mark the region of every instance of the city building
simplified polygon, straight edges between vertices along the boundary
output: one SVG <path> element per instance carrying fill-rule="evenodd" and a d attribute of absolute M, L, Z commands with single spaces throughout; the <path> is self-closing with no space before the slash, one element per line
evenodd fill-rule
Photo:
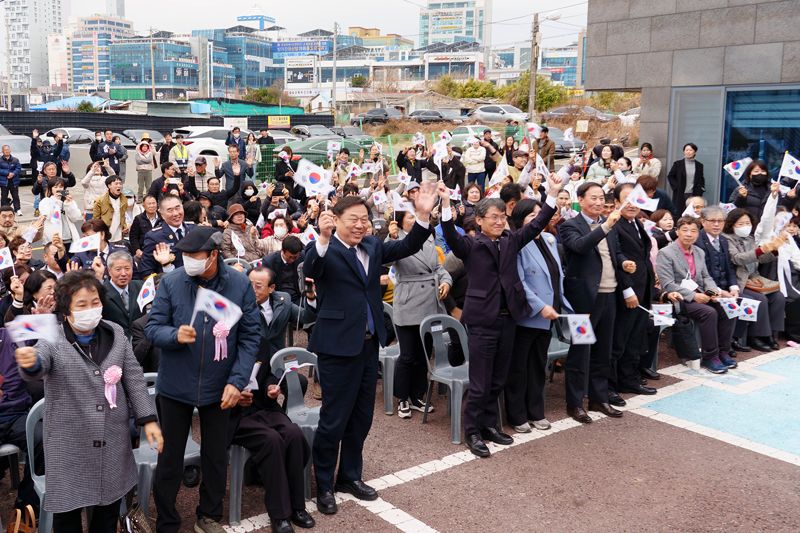
<path fill-rule="evenodd" d="M 72 86 L 71 75 L 71 45 L 69 36 L 61 34 L 52 34 L 47 36 L 48 50 L 48 84 L 51 89 L 55 89 L 63 91 L 71 91 Z"/>
<path fill-rule="evenodd" d="M 110 16 L 121 18 L 125 18 L 125 0 L 105 0 L 106 8 L 105 13 Z"/>
<path fill-rule="evenodd" d="M 363 47 L 380 47 L 390 51 L 405 49 L 413 49 L 414 45 L 413 41 L 405 38 L 398 34 L 391 34 L 381 35 L 379 28 L 366 28 L 358 26 L 352 26 L 347 29 L 348 36 L 359 38 Z"/>
<path fill-rule="evenodd" d="M 747 157 L 766 160 L 772 176 L 777 176 L 785 151 L 800 157 L 800 108 L 800 39 L 796 31 L 800 16 L 795 2 L 776 1 L 726 2 L 662 2 L 658 4 L 642 0 L 627 0 L 609 9 L 608 1 L 590 0 L 588 6 L 586 90 L 641 91 L 640 141 L 653 143 L 655 155 L 664 161 L 663 180 L 673 161 L 683 158 L 682 149 L 685 143 L 692 142 L 698 146 L 697 159 L 704 164 L 707 202 L 726 201 L 736 183 L 721 170 L 724 164 Z M 707 4 L 731 6 L 715 8 Z"/>
<path fill-rule="evenodd" d="M 460 41 L 470 41 L 491 46 L 491 36 L 492 0 L 428 0 L 426 8 L 420 10 L 419 39 L 419 46 L 423 48 L 435 43 L 454 43 Z"/>
<path fill-rule="evenodd" d="M 531 49 L 530 41 L 523 41 L 510 46 L 500 48 L 496 48 L 492 50 L 499 63 L 495 67 L 503 69 L 511 69 L 526 70 L 530 69 Z"/>
<path fill-rule="evenodd" d="M 80 93 L 89 93 L 104 89 L 107 81 L 111 80 L 110 46 L 113 41 L 134 35 L 131 21 L 120 18 L 100 14 L 89 17 L 78 19 L 70 36 L 71 63 L 70 67 L 71 75 L 71 87 L 73 91 Z"/>
<path fill-rule="evenodd" d="M 192 37 L 204 37 L 226 50 L 228 60 L 235 70 L 236 84 L 241 87 L 252 88 L 263 88 L 271 86 L 278 80 L 282 79 L 282 69 L 273 66 L 273 42 L 256 29 L 245 26 L 239 25 L 225 29 L 197 30 L 192 31 Z"/>
<path fill-rule="evenodd" d="M 5 0 L 5 23 L 8 41 L 8 50 L 10 54 L 11 82 L 13 89 L 24 89 L 49 86 L 48 48 L 48 35 L 62 32 L 64 24 L 64 0 Z"/>
<path fill-rule="evenodd" d="M 237 93 L 242 88 L 237 85 L 234 67 L 230 64 L 227 51 L 224 47 L 212 44 L 204 37 L 178 36 L 170 32 L 162 31 L 149 35 L 117 39 L 111 45 L 111 98 L 121 100 L 156 100 L 185 99 L 201 96 L 207 96 L 210 91 L 214 97 Z"/>
<path fill-rule="evenodd" d="M 577 42 L 565 47 L 547 48 L 542 48 L 539 71 L 543 73 L 549 73 L 551 81 L 555 84 L 571 88 L 579 88 L 583 86 L 585 70 L 584 65 L 585 33 L 581 31 Z M 528 55 L 528 63 L 530 60 Z"/>

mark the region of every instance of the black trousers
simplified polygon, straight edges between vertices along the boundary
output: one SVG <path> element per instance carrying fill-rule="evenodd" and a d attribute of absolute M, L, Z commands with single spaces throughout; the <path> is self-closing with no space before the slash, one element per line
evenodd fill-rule
<path fill-rule="evenodd" d="M 339 463 L 338 480 L 342 482 L 362 480 L 363 459 L 362 454 L 364 442 L 370 430 L 373 418 L 378 365 L 378 344 L 377 337 L 364 341 L 361 353 L 353 357 L 346 357 L 318 354 L 318 374 L 323 398 L 320 413 L 320 419 L 313 443 L 313 455 L 318 493 L 333 490 L 337 458 Z"/>
<path fill-rule="evenodd" d="M 615 322 L 610 365 L 611 367 L 609 385 L 609 390 L 617 392 L 621 389 L 637 388 L 641 383 L 640 370 L 640 360 L 644 351 L 647 338 L 648 322 L 649 314 L 638 308 L 628 309 L 623 300 L 618 298 Z"/>
<path fill-rule="evenodd" d="M 10 185 L 4 187 L 0 187 L 0 205 L 11 205 L 11 202 L 8 197 L 10 191 L 13 201 L 13 207 L 15 211 L 20 211 L 20 205 L 19 190 L 18 186 Z"/>
<path fill-rule="evenodd" d="M 720 352 L 727 354 L 730 350 L 731 342 L 734 326 L 734 320 L 728 318 L 725 312 L 719 304 L 715 303 L 704 304 L 693 302 L 684 302 L 687 316 L 691 318 L 700 332 L 701 349 L 703 358 L 710 358 L 717 357 Z"/>
<path fill-rule="evenodd" d="M 757 319 L 755 322 L 738 320 L 734 331 L 734 336 L 738 338 L 742 338 L 746 332 L 749 337 L 770 337 L 779 332 L 785 330 L 785 316 L 786 298 L 778 291 L 768 294 L 763 294 L 746 289 L 742 293 L 743 297 L 756 300 L 760 302 L 757 312 Z"/>
<path fill-rule="evenodd" d="M 400 355 L 396 364 L 394 382 L 394 395 L 399 401 L 414 400 L 424 400 L 427 389 L 428 366 L 425 351 L 420 335 L 420 330 L 418 325 L 410 326 L 396 326 L 400 351 Z M 429 335 L 426 340 L 428 353 L 432 353 L 432 340 Z"/>
<path fill-rule="evenodd" d="M 639 362 L 639 370 L 646 369 L 651 369 L 658 349 L 658 344 L 660 337 L 660 327 L 647 320 L 647 328 L 646 349 L 641 354 Z"/>
<path fill-rule="evenodd" d="M 310 458 L 310 448 L 299 426 L 291 422 L 287 415 L 279 411 L 261 410 L 241 418 L 232 443 L 242 446 L 251 452 L 251 459 L 256 467 L 265 490 L 265 504 L 267 512 L 272 520 L 289 519 L 293 510 L 305 510 L 304 483 L 304 469 Z"/>
<path fill-rule="evenodd" d="M 16 417 L 6 419 L 0 423 L 0 443 L 14 445 L 23 450 L 27 451 L 26 429 L 26 414 L 20 414 Z M 30 472 L 30 461 L 26 461 L 24 468 L 24 473 L 17 490 L 17 502 L 23 506 L 29 504 L 38 510 L 39 506 L 39 498 L 35 491 L 33 482 Z M 42 423 L 37 425 L 34 437 L 34 447 L 35 461 L 38 476 L 44 474 L 44 459 L 42 429 Z M 0 462 L 0 480 L 10 466 L 8 457 L 1 457 Z"/>
<path fill-rule="evenodd" d="M 515 336 L 511 363 L 507 381 L 504 391 L 505 395 L 506 413 L 509 424 L 517 426 L 529 421 L 540 420 L 544 418 L 544 391 L 546 376 L 547 353 L 551 338 L 550 330 L 537 329 L 517 326 Z"/>
<path fill-rule="evenodd" d="M 587 372 L 588 374 L 588 396 L 590 401 L 602 403 L 608 403 L 608 385 L 610 373 L 610 357 L 612 346 L 616 308 L 616 293 L 598 293 L 591 311 L 591 322 L 596 338 L 596 343 L 589 345 L 571 345 L 564 368 L 565 372 L 565 379 L 567 407 L 581 407 L 587 391 Z"/>
<path fill-rule="evenodd" d="M 122 500 L 120 499 L 113 503 L 105 506 L 97 506 L 91 507 L 92 511 L 91 519 L 88 530 L 89 533 L 116 533 L 119 522 L 120 505 Z M 82 533 L 82 507 L 74 510 L 62 513 L 54 513 L 53 518 L 53 533 Z"/>
<path fill-rule="evenodd" d="M 464 427 L 465 435 L 478 434 L 482 428 L 496 427 L 499 415 L 497 400 L 506 383 L 511 363 L 516 325 L 512 317 L 508 315 L 501 315 L 492 324 L 480 325 L 470 325 L 468 329 L 469 364 L 469 377 L 470 381 L 464 415 Z"/>
<path fill-rule="evenodd" d="M 158 513 L 157 520 L 157 529 L 159 533 L 180 531 L 181 519 L 175 505 L 183 474 L 183 459 L 187 439 L 190 433 L 194 406 L 159 395 L 157 401 L 159 419 L 164 439 L 163 452 L 159 454 L 154 483 L 154 499 Z M 226 491 L 228 457 L 227 453 L 228 425 L 230 410 L 222 410 L 218 402 L 199 408 L 201 431 L 201 469 L 202 477 L 199 502 L 196 512 L 198 517 L 207 517 L 219 522 L 223 515 L 223 501 Z"/>

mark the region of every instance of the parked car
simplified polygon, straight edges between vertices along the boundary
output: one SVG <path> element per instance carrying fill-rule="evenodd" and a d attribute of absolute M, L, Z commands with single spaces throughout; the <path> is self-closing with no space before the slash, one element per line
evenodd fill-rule
<path fill-rule="evenodd" d="M 357 144 L 367 151 L 375 142 L 374 137 L 365 133 L 359 128 L 355 126 L 337 126 L 330 128 L 334 133 Z"/>
<path fill-rule="evenodd" d="M 566 156 L 570 155 L 574 152 L 579 153 L 584 153 L 586 149 L 586 145 L 585 141 L 576 137 L 574 138 L 574 142 L 566 141 L 564 138 L 564 131 L 558 128 L 548 126 L 548 137 L 555 142 L 555 151 L 556 155 Z"/>
<path fill-rule="evenodd" d="M 150 136 L 152 144 L 156 150 L 160 150 L 160 149 L 164 142 L 164 138 L 162 134 L 156 130 L 142 129 L 125 129 L 122 133 L 132 140 L 136 145 L 140 142 L 143 134 L 146 133 Z"/>
<path fill-rule="evenodd" d="M 422 110 L 416 110 L 409 115 L 409 118 L 417 121 L 421 123 L 428 123 L 447 122 L 457 124 L 461 124 L 464 120 L 460 118 L 455 118 L 452 116 L 455 114 L 460 117 L 457 111 L 447 114 L 444 111 L 424 109 Z"/>
<path fill-rule="evenodd" d="M 117 132 L 113 132 L 113 136 L 120 136 L 122 146 L 126 149 L 135 149 L 137 144 L 133 139 L 122 133 Z"/>
<path fill-rule="evenodd" d="M 30 163 L 31 158 L 30 156 L 31 138 L 27 136 L 7 134 L 4 133 L 0 135 L 0 146 L 9 145 L 12 156 L 19 159 L 22 169 L 20 177 L 20 184 L 31 183 L 33 179 L 33 170 Z M 0 127 L 0 132 L 8 130 Z"/>
<path fill-rule="evenodd" d="M 528 122 L 528 114 L 513 106 L 505 104 L 501 105 L 482 105 L 469 112 L 468 116 L 473 119 L 484 122 L 495 123 L 508 123 L 516 121 L 522 124 Z"/>
<path fill-rule="evenodd" d="M 293 152 L 294 158 L 304 158 L 318 165 L 328 163 L 327 150 L 327 142 L 333 140 L 339 140 L 341 147 L 346 147 L 351 153 L 351 155 L 357 154 L 362 147 L 351 140 L 338 137 L 335 139 L 327 139 L 314 137 L 314 138 L 297 141 L 289 144 Z M 282 147 L 275 147 L 274 152 L 276 157 Z"/>
<path fill-rule="evenodd" d="M 338 135 L 323 125 L 315 124 L 317 125 L 299 125 L 291 128 L 291 133 L 301 139 L 307 139 L 312 138 L 319 139 L 340 140 L 342 137 Z"/>
<path fill-rule="evenodd" d="M 274 139 L 276 145 L 283 145 L 300 140 L 300 138 L 287 131 L 279 130 L 269 130 L 268 134 Z"/>
<path fill-rule="evenodd" d="M 590 106 L 569 105 L 552 109 L 541 114 L 541 120 L 544 122 L 555 119 L 562 118 L 568 118 L 577 117 L 583 119 L 597 120 L 601 122 L 609 122 L 618 119 L 617 115 L 602 112 Z"/>
<path fill-rule="evenodd" d="M 199 155 L 222 157 L 223 159 L 227 159 L 227 147 L 225 143 L 231 128 L 223 127 L 195 126 L 186 126 L 188 127 L 179 128 L 174 131 L 173 136 L 181 133 L 184 137 L 184 144 L 189 148 L 190 158 L 192 159 Z M 244 139 L 249 135 L 250 131 L 242 129 L 241 135 Z"/>
<path fill-rule="evenodd" d="M 370 124 L 384 124 L 392 120 L 403 119 L 403 113 L 399 110 L 395 108 L 375 108 L 362 113 L 351 119 L 351 125 Z"/>
<path fill-rule="evenodd" d="M 469 125 L 462 125 L 455 128 L 451 131 L 452 139 L 450 143 L 451 145 L 460 147 L 464 145 L 470 138 L 483 136 L 483 131 L 489 127 L 482 124 L 473 124 Z M 499 146 L 502 145 L 503 139 L 503 133 L 492 129 L 492 138 Z"/>
<path fill-rule="evenodd" d="M 619 118 L 623 126 L 633 126 L 639 120 L 640 116 L 641 109 L 642 108 L 639 107 L 630 109 L 619 114 Z"/>
<path fill-rule="evenodd" d="M 57 134 L 61 134 L 64 141 L 67 145 L 80 144 L 91 144 L 94 140 L 94 132 L 84 128 L 54 128 L 40 135 L 41 138 L 49 138 L 52 140 Z"/>
<path fill-rule="evenodd" d="M 5 136 L 12 135 L 10 131 L 2 125 L 0 123 L 0 136 Z"/>

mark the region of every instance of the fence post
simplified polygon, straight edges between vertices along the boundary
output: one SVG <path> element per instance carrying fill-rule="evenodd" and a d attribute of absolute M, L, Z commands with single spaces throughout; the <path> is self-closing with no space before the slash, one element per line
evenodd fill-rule
<path fill-rule="evenodd" d="M 392 140 L 392 136 L 390 133 L 387 137 L 389 147 L 389 151 L 390 159 L 392 170 L 392 174 L 397 174 L 396 161 L 393 148 Z"/>

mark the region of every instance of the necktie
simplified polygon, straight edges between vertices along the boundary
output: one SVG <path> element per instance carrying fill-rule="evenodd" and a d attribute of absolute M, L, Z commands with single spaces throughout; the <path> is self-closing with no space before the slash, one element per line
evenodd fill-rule
<path fill-rule="evenodd" d="M 367 279 L 367 274 L 365 269 L 357 254 L 356 247 L 352 247 L 347 250 L 351 254 L 357 265 L 359 272 L 366 283 Z M 370 334 L 375 334 L 375 328 L 374 321 L 371 310 L 371 306 L 369 305 L 369 301 L 367 301 L 367 324 L 368 330 Z"/>
<path fill-rule="evenodd" d="M 101 260 L 103 263 L 104 265 L 106 262 L 106 256 L 105 252 L 100 252 L 100 256 Z"/>
<path fill-rule="evenodd" d="M 129 293 L 127 288 L 122 291 L 121 296 L 122 301 L 126 311 L 129 311 Z"/>
<path fill-rule="evenodd" d="M 179 228 L 176 233 L 177 233 L 177 237 L 179 241 L 180 240 L 183 238 L 183 233 L 182 228 Z"/>
<path fill-rule="evenodd" d="M 711 243 L 714 249 L 718 252 L 720 251 L 720 247 L 719 240 L 717 239 L 712 239 Z"/>

